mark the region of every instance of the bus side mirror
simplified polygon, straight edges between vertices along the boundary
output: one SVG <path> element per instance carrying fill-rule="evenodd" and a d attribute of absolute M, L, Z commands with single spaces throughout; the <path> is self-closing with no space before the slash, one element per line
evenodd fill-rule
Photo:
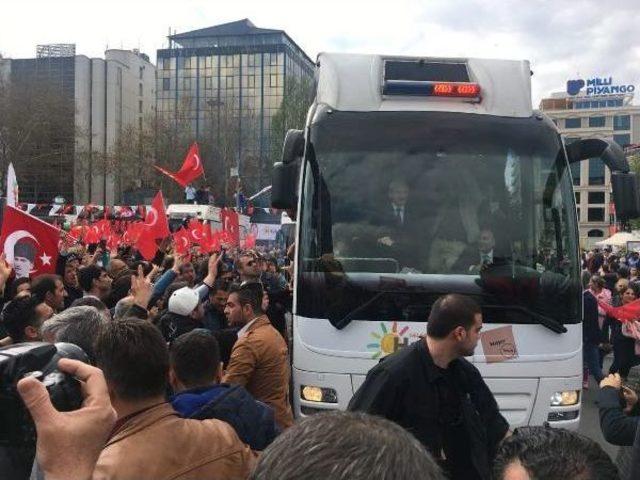
<path fill-rule="evenodd" d="M 617 143 L 611 140 L 594 138 L 577 140 L 565 146 L 569 163 L 573 163 L 592 158 L 600 158 L 611 171 L 611 181 L 617 217 L 624 220 L 640 216 L 640 200 L 638 196 L 639 191 L 637 174 L 630 172 L 630 167 L 622 149 Z"/>
<path fill-rule="evenodd" d="M 632 173 L 612 172 L 611 177 L 611 181 L 613 193 L 613 199 L 616 210 L 616 215 L 623 220 L 640 217 L 640 200 L 638 196 L 639 190 L 638 185 L 639 183 L 637 173 Z"/>
<path fill-rule="evenodd" d="M 304 148 L 305 142 L 303 130 L 289 130 L 286 135 L 283 146 L 282 161 L 274 164 L 272 176 L 271 207 L 285 210 L 297 208 L 297 193 L 296 195 L 298 171 L 301 159 L 304 154 Z"/>
<path fill-rule="evenodd" d="M 611 140 L 590 138 L 592 139 L 580 139 L 566 145 L 566 149 L 569 163 L 579 162 L 591 158 L 601 158 L 604 163 L 613 172 L 617 171 L 627 173 L 630 169 L 628 162 L 621 147 L 615 142 Z"/>

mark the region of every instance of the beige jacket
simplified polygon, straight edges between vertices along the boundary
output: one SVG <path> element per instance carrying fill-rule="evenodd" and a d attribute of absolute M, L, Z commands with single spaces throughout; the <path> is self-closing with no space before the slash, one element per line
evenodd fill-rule
<path fill-rule="evenodd" d="M 283 428 L 287 428 L 293 424 L 293 416 L 289 399 L 289 392 L 290 370 L 287 345 L 281 335 L 271 324 L 268 318 L 264 315 L 257 318 L 249 327 L 245 335 L 238 339 L 233 348 L 223 382 L 242 385 L 251 393 L 254 398 L 271 406 L 274 410 L 276 422 Z"/>
<path fill-rule="evenodd" d="M 248 477 L 255 464 L 257 457 L 248 446 L 242 443 L 231 426 L 219 420 L 194 420 L 180 418 L 169 403 L 163 403 L 139 414 L 126 421 L 109 440 L 100 455 L 93 474 L 93 480 L 163 480 L 193 480 L 200 479 L 217 480 L 244 479 Z"/>

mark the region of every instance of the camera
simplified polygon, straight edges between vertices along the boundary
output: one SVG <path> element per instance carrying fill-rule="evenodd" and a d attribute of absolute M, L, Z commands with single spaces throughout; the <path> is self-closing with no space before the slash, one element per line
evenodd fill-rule
<path fill-rule="evenodd" d="M 80 383 L 77 379 L 61 372 L 57 369 L 58 359 L 67 358 L 88 362 L 88 358 L 81 348 L 73 344 L 60 342 L 55 344 L 39 342 L 27 342 L 0 348 L 0 446 L 20 447 L 35 445 L 36 435 L 34 424 L 17 390 L 17 382 L 24 377 L 31 376 L 41 381 L 47 388 L 53 405 L 60 411 L 70 411 L 80 408 L 83 400 Z"/>

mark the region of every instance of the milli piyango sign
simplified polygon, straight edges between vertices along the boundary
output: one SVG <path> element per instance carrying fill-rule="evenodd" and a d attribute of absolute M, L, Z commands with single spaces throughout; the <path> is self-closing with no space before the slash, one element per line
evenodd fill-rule
<path fill-rule="evenodd" d="M 629 93 L 633 93 L 635 89 L 635 86 L 630 84 L 614 84 L 613 77 L 609 76 L 610 77 L 596 77 L 585 80 L 584 79 L 570 80 L 567 81 L 567 93 L 573 96 L 583 94 L 588 96 L 603 95 L 612 95 Z M 582 91 L 585 86 L 586 90 Z"/>

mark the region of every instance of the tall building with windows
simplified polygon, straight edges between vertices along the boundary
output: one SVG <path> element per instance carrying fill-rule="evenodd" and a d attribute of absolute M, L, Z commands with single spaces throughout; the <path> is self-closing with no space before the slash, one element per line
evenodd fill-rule
<path fill-rule="evenodd" d="M 541 101 L 540 109 L 556 123 L 567 144 L 581 138 L 599 138 L 612 139 L 623 147 L 640 142 L 640 107 L 633 104 L 633 86 L 625 87 L 621 90 L 631 90 L 631 93 L 619 92 L 619 88 L 608 88 L 618 92 L 594 94 L 595 87 L 572 95 L 568 93 L 555 93 Z M 598 241 L 609 236 L 609 228 L 613 221 L 614 213 L 611 192 L 610 171 L 598 157 L 572 164 L 571 168 L 578 215 L 580 240 L 581 246 L 588 248 Z M 587 84 L 595 83 L 589 80 Z"/>
<path fill-rule="evenodd" d="M 169 36 L 170 48 L 157 51 L 157 113 L 165 119 L 175 119 L 176 124 L 186 121 L 190 135 L 201 143 L 201 151 L 207 177 L 233 177 L 239 175 L 246 186 L 257 189 L 268 183 L 269 159 L 273 120 L 292 85 L 313 82 L 314 63 L 296 43 L 282 30 L 259 28 L 246 18 L 242 20 Z"/>
<path fill-rule="evenodd" d="M 17 59 L 0 59 L 0 78 L 9 83 L 16 108 L 24 101 L 24 110 L 37 109 L 41 111 L 26 111 L 24 117 L 25 128 L 40 117 L 53 117 L 47 128 L 36 128 L 32 135 L 25 137 L 22 149 L 15 148 L 3 162 L 13 161 L 20 186 L 20 201 L 51 203 L 56 196 L 61 196 L 70 202 L 81 203 L 113 204 L 121 202 L 120 193 L 116 187 L 116 172 L 110 171 L 108 158 L 123 129 L 129 125 L 140 128 L 144 116 L 153 116 L 155 108 L 155 66 L 150 63 L 148 56 L 137 51 L 110 49 L 105 51 L 105 59 L 76 55 L 74 45 L 40 45 L 37 58 Z M 16 122 L 20 124 L 20 117 L 12 115 Z M 8 125 L 8 135 L 14 130 Z"/>

